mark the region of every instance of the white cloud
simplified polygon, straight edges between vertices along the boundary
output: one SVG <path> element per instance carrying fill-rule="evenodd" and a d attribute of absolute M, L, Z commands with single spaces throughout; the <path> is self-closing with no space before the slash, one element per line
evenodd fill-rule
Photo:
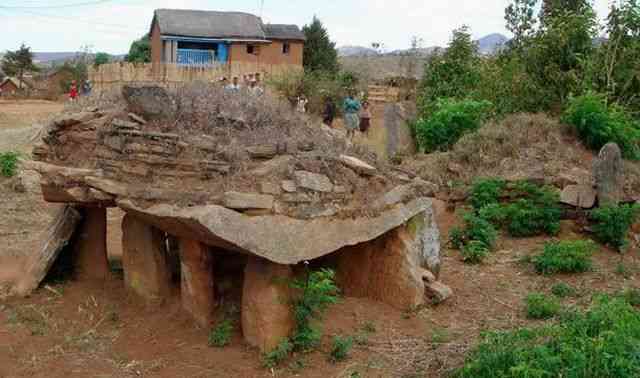
<path fill-rule="evenodd" d="M 408 47 L 411 36 L 416 35 L 424 39 L 425 46 L 446 44 L 453 29 L 465 24 L 470 26 L 473 34 L 477 37 L 496 32 L 505 33 L 503 15 L 509 0 L 331 0 L 315 1 L 289 0 L 265 0 L 263 17 L 267 22 L 304 24 L 309 22 L 314 15 L 318 15 L 328 28 L 333 39 L 340 45 L 369 45 L 373 42 L 383 42 L 389 49 Z M 57 10 L 41 9 L 30 11 L 50 15 L 46 17 L 27 13 L 23 10 L 0 8 L 0 50 L 15 49 L 22 41 L 32 46 L 35 51 L 75 51 L 82 45 L 92 45 L 94 50 L 115 53 L 126 53 L 132 40 L 139 37 L 148 30 L 154 8 L 178 8 L 235 10 L 258 13 L 260 0 L 187 0 L 179 2 L 171 0 L 115 0 L 111 2 L 96 6 Z M 606 13 L 608 0 L 595 0 L 596 11 L 602 15 Z M 2 6 L 7 7 L 24 5 L 20 0 L 3 0 Z M 55 4 L 73 4 L 74 0 L 55 0 Z"/>

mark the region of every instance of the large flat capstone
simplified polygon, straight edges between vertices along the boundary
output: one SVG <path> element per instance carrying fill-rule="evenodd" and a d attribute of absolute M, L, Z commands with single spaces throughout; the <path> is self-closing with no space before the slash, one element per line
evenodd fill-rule
<path fill-rule="evenodd" d="M 165 204 L 157 205 L 146 208 L 139 207 L 129 200 L 118 201 L 118 206 L 151 224 L 173 235 L 199 240 L 206 244 L 232 250 L 254 254 L 279 264 L 296 264 L 302 261 L 315 259 L 329 254 L 347 246 L 351 246 L 372 240 L 406 223 L 420 214 L 424 214 L 424 219 L 433 222 L 432 200 L 427 198 L 419 198 L 404 204 L 397 204 L 375 217 L 339 218 L 320 218 L 309 220 L 296 219 L 281 215 L 249 216 L 215 205 L 187 207 Z M 437 246 L 438 231 L 436 225 L 424 228 L 424 235 L 419 235 L 426 246 L 423 258 L 425 263 L 435 269 L 440 262 L 436 260 L 439 253 Z"/>

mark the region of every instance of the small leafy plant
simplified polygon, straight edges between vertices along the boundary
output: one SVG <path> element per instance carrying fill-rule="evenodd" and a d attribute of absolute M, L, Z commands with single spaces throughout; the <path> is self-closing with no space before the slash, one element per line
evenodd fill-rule
<path fill-rule="evenodd" d="M 275 367 L 285 360 L 294 349 L 293 345 L 289 339 L 285 338 L 277 345 L 275 349 L 267 353 L 263 357 L 263 365 L 268 368 L 272 368 Z"/>
<path fill-rule="evenodd" d="M 560 310 L 560 303 L 554 298 L 541 293 L 530 293 L 525 299 L 527 317 L 531 319 L 548 319 L 557 315 Z"/>
<path fill-rule="evenodd" d="M 211 330 L 209 335 L 208 342 L 209 347 L 217 347 L 221 348 L 227 346 L 230 342 L 233 330 L 233 321 L 229 319 L 225 319 L 219 323 L 216 327 Z"/>
<path fill-rule="evenodd" d="M 591 269 L 592 265 L 591 257 L 596 248 L 592 241 L 578 240 L 576 241 L 563 241 L 547 243 L 540 254 L 532 259 L 536 270 L 539 274 L 571 273 L 578 273 L 585 272 Z"/>
<path fill-rule="evenodd" d="M 576 289 L 566 283 L 562 282 L 559 282 L 561 283 L 554 284 L 551 289 L 552 294 L 559 298 L 573 297 L 577 295 L 577 293 Z"/>
<path fill-rule="evenodd" d="M 332 363 L 336 363 L 345 360 L 348 356 L 351 349 L 353 345 L 353 338 L 344 336 L 336 335 L 332 341 L 332 347 L 330 353 L 329 359 Z"/>
<path fill-rule="evenodd" d="M 475 210 L 478 211 L 486 206 L 498 204 L 502 193 L 506 186 L 506 182 L 504 180 L 493 178 L 483 179 L 475 181 L 472 187 L 470 197 L 470 201 Z"/>
<path fill-rule="evenodd" d="M 605 206 L 594 210 L 591 214 L 592 226 L 595 239 L 603 244 L 611 246 L 619 251 L 623 251 L 627 244 L 627 235 L 630 228 L 637 218 L 640 208 L 638 205 L 630 205 L 624 204 L 617 206 Z"/>
<path fill-rule="evenodd" d="M 0 153 L 0 171 L 3 176 L 8 177 L 13 177 L 17 173 L 17 169 L 19 156 L 20 155 L 16 152 L 9 151 L 7 152 Z"/>
<path fill-rule="evenodd" d="M 476 240 L 471 240 L 468 244 L 464 245 L 461 251 L 463 258 L 463 262 L 471 264 L 479 264 L 489 255 L 489 251 L 484 243 Z"/>

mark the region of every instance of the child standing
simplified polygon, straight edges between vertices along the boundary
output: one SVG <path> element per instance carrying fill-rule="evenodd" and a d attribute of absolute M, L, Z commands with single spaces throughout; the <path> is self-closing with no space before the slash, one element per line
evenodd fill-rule
<path fill-rule="evenodd" d="M 366 135 L 368 136 L 368 131 L 370 127 L 371 113 L 369 109 L 369 104 L 366 100 L 362 105 L 362 108 L 360 112 L 360 131 Z"/>

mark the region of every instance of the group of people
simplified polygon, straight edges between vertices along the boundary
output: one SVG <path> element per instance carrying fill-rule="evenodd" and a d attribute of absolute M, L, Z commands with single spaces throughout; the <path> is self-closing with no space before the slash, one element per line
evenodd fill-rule
<path fill-rule="evenodd" d="M 360 131 L 367 136 L 371 123 L 371 114 L 368 101 L 360 101 L 353 92 L 350 92 L 344 100 L 343 104 L 344 122 L 347 133 L 347 138 L 352 139 L 355 135 L 356 131 Z M 325 100 L 325 107 L 323 113 L 323 122 L 327 125 L 331 127 L 335 118 L 337 111 L 336 107 L 333 101 L 329 96 Z"/>
<path fill-rule="evenodd" d="M 91 80 L 85 80 L 83 83 L 81 88 L 79 90 L 76 80 L 72 80 L 69 91 L 69 100 L 71 101 L 75 101 L 79 97 L 80 93 L 81 92 L 83 96 L 89 96 L 92 90 L 92 85 L 90 81 Z"/>
<path fill-rule="evenodd" d="M 243 83 L 241 84 L 238 76 L 234 76 L 229 84 L 227 77 L 223 77 L 219 80 L 226 93 L 239 93 L 245 87 L 249 93 L 257 96 L 261 96 L 264 92 L 264 88 L 262 86 L 260 73 L 254 73 L 256 74 L 243 75 Z"/>

